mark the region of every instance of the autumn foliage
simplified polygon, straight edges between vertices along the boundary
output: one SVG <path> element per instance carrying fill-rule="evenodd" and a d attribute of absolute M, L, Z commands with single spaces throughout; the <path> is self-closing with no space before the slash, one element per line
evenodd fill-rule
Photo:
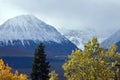
<path fill-rule="evenodd" d="M 22 74 L 19 74 L 18 71 L 14 71 L 16 72 L 14 73 L 11 72 L 12 68 L 5 64 L 4 63 L 4 62 L 1 58 L 0 60 L 0 80 L 28 80 L 26 75 Z"/>
<path fill-rule="evenodd" d="M 68 80 L 114 80 L 115 78 L 115 74 L 114 67 L 115 69 L 115 64 L 120 62 L 120 54 L 117 53 L 116 50 L 117 47 L 115 45 L 111 45 L 107 51 L 102 48 L 97 41 L 96 37 L 95 39 L 94 37 L 92 41 L 88 41 L 88 42 L 85 46 L 83 51 L 77 50 L 72 52 L 72 54 L 68 56 L 68 60 L 64 63 L 63 67 L 64 71 L 64 75 L 67 79 Z"/>
<path fill-rule="evenodd" d="M 58 80 L 58 75 L 55 71 L 51 71 L 49 74 L 49 78 L 50 76 L 49 80 Z"/>

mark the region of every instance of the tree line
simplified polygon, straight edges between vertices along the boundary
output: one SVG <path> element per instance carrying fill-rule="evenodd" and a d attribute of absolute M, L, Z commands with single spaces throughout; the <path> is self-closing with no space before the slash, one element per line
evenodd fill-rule
<path fill-rule="evenodd" d="M 78 49 L 77 48 L 74 52 L 73 50 L 70 56 L 69 54 L 66 61 L 65 59 L 65 62 L 62 67 L 64 71 L 64 78 L 65 76 L 67 80 L 120 80 L 120 53 L 116 52 L 117 46 L 113 44 L 107 49 L 109 50 L 103 50 L 105 49 L 101 47 L 97 40 L 98 39 L 94 37 L 92 40 L 85 44 L 84 49 L 83 51 L 82 51 Z M 46 55 L 44 50 L 44 46 L 41 42 L 38 47 L 35 49 L 33 62 L 32 67 L 32 71 L 30 75 L 30 79 L 27 78 L 27 75 L 23 74 L 19 74 L 17 70 L 15 73 L 12 73 L 11 70 L 13 69 L 6 64 L 4 64 L 4 62 L 1 58 L 0 63 L 0 80 L 58 80 L 58 75 L 55 71 L 51 71 L 51 73 L 49 69 L 50 67 L 49 63 L 46 59 Z"/>

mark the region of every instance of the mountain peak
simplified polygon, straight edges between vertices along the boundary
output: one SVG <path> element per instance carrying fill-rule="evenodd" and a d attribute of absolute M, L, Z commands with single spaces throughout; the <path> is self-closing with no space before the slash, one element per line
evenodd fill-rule
<path fill-rule="evenodd" d="M 40 20 L 36 17 L 32 15 L 19 15 L 21 16 L 17 16 L 6 21 L 5 23 L 9 23 L 9 24 L 14 26 L 15 25 L 22 26 L 27 23 L 28 24 L 32 24 L 41 23 L 46 24 L 44 22 Z"/>
<path fill-rule="evenodd" d="M 30 20 L 32 20 L 36 19 L 38 18 L 33 15 L 20 15 L 15 17 L 14 17 L 10 19 L 9 20 L 13 19 L 12 20 L 14 19 L 17 20 L 21 19 Z"/>
<path fill-rule="evenodd" d="M 20 15 L 13 18 L 19 18 L 30 19 L 37 18 L 33 15 Z"/>
<path fill-rule="evenodd" d="M 0 39 L 0 40 L 5 42 L 7 43 L 8 41 L 17 40 L 26 40 L 43 41 L 41 42 L 48 41 L 53 41 L 59 43 L 60 43 L 65 40 L 68 40 L 64 37 L 53 27 L 40 20 L 34 16 L 32 15 L 21 15 L 10 19 L 0 26 L 0 36 L 3 36 Z M 5 35 L 6 34 L 8 35 Z"/>

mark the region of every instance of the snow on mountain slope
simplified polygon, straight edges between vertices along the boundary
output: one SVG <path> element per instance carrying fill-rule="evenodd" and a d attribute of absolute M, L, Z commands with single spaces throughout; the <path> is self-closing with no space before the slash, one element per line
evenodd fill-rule
<path fill-rule="evenodd" d="M 43 22 L 35 17 L 31 15 L 20 15 L 22 16 L 18 16 L 14 18 L 10 19 L 4 23 L 4 24 L 0 26 L 0 41 L 2 41 L 6 43 L 7 44 L 9 40 L 12 44 L 12 40 L 21 40 L 24 45 L 23 40 L 31 40 L 38 41 L 36 40 L 43 41 L 53 41 L 59 43 L 64 42 L 62 41 L 68 40 L 60 34 L 56 29 L 49 25 Z"/>
<path fill-rule="evenodd" d="M 50 57 L 54 57 L 59 55 L 59 56 L 63 55 L 66 56 L 71 53 L 71 51 L 76 49 L 77 47 L 70 41 L 62 35 L 53 27 L 40 20 L 34 16 L 30 15 L 22 15 L 8 20 L 3 24 L 0 27 L 0 53 L 4 53 L 5 54 L 0 54 L 0 56 L 28 56 L 32 57 L 35 49 L 39 43 L 39 42 L 43 42 L 45 46 L 45 50 L 48 56 Z"/>
<path fill-rule="evenodd" d="M 93 37 L 97 37 L 100 44 L 105 38 L 105 37 L 100 36 L 102 35 L 97 34 L 95 30 L 90 29 L 82 30 L 73 30 L 65 29 L 67 30 L 63 29 L 65 30 L 61 29 L 60 28 L 60 32 L 67 38 L 72 42 L 79 48 L 83 50 L 84 48 L 84 44 L 88 42 L 87 41 L 92 39 Z"/>
<path fill-rule="evenodd" d="M 111 44 L 115 44 L 120 41 L 120 30 L 118 30 L 118 31 L 109 37 L 100 44 L 106 49 L 108 49 L 108 48 Z"/>

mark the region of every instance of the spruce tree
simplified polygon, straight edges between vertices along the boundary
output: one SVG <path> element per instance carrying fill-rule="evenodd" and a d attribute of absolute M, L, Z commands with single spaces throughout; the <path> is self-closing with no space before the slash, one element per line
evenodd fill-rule
<path fill-rule="evenodd" d="M 34 56 L 32 68 L 31 79 L 34 80 L 49 80 L 49 69 L 50 65 L 49 67 L 49 62 L 46 61 L 46 55 L 44 51 L 44 48 L 43 43 L 40 43 L 40 44 L 36 49 L 34 53 Z"/>

